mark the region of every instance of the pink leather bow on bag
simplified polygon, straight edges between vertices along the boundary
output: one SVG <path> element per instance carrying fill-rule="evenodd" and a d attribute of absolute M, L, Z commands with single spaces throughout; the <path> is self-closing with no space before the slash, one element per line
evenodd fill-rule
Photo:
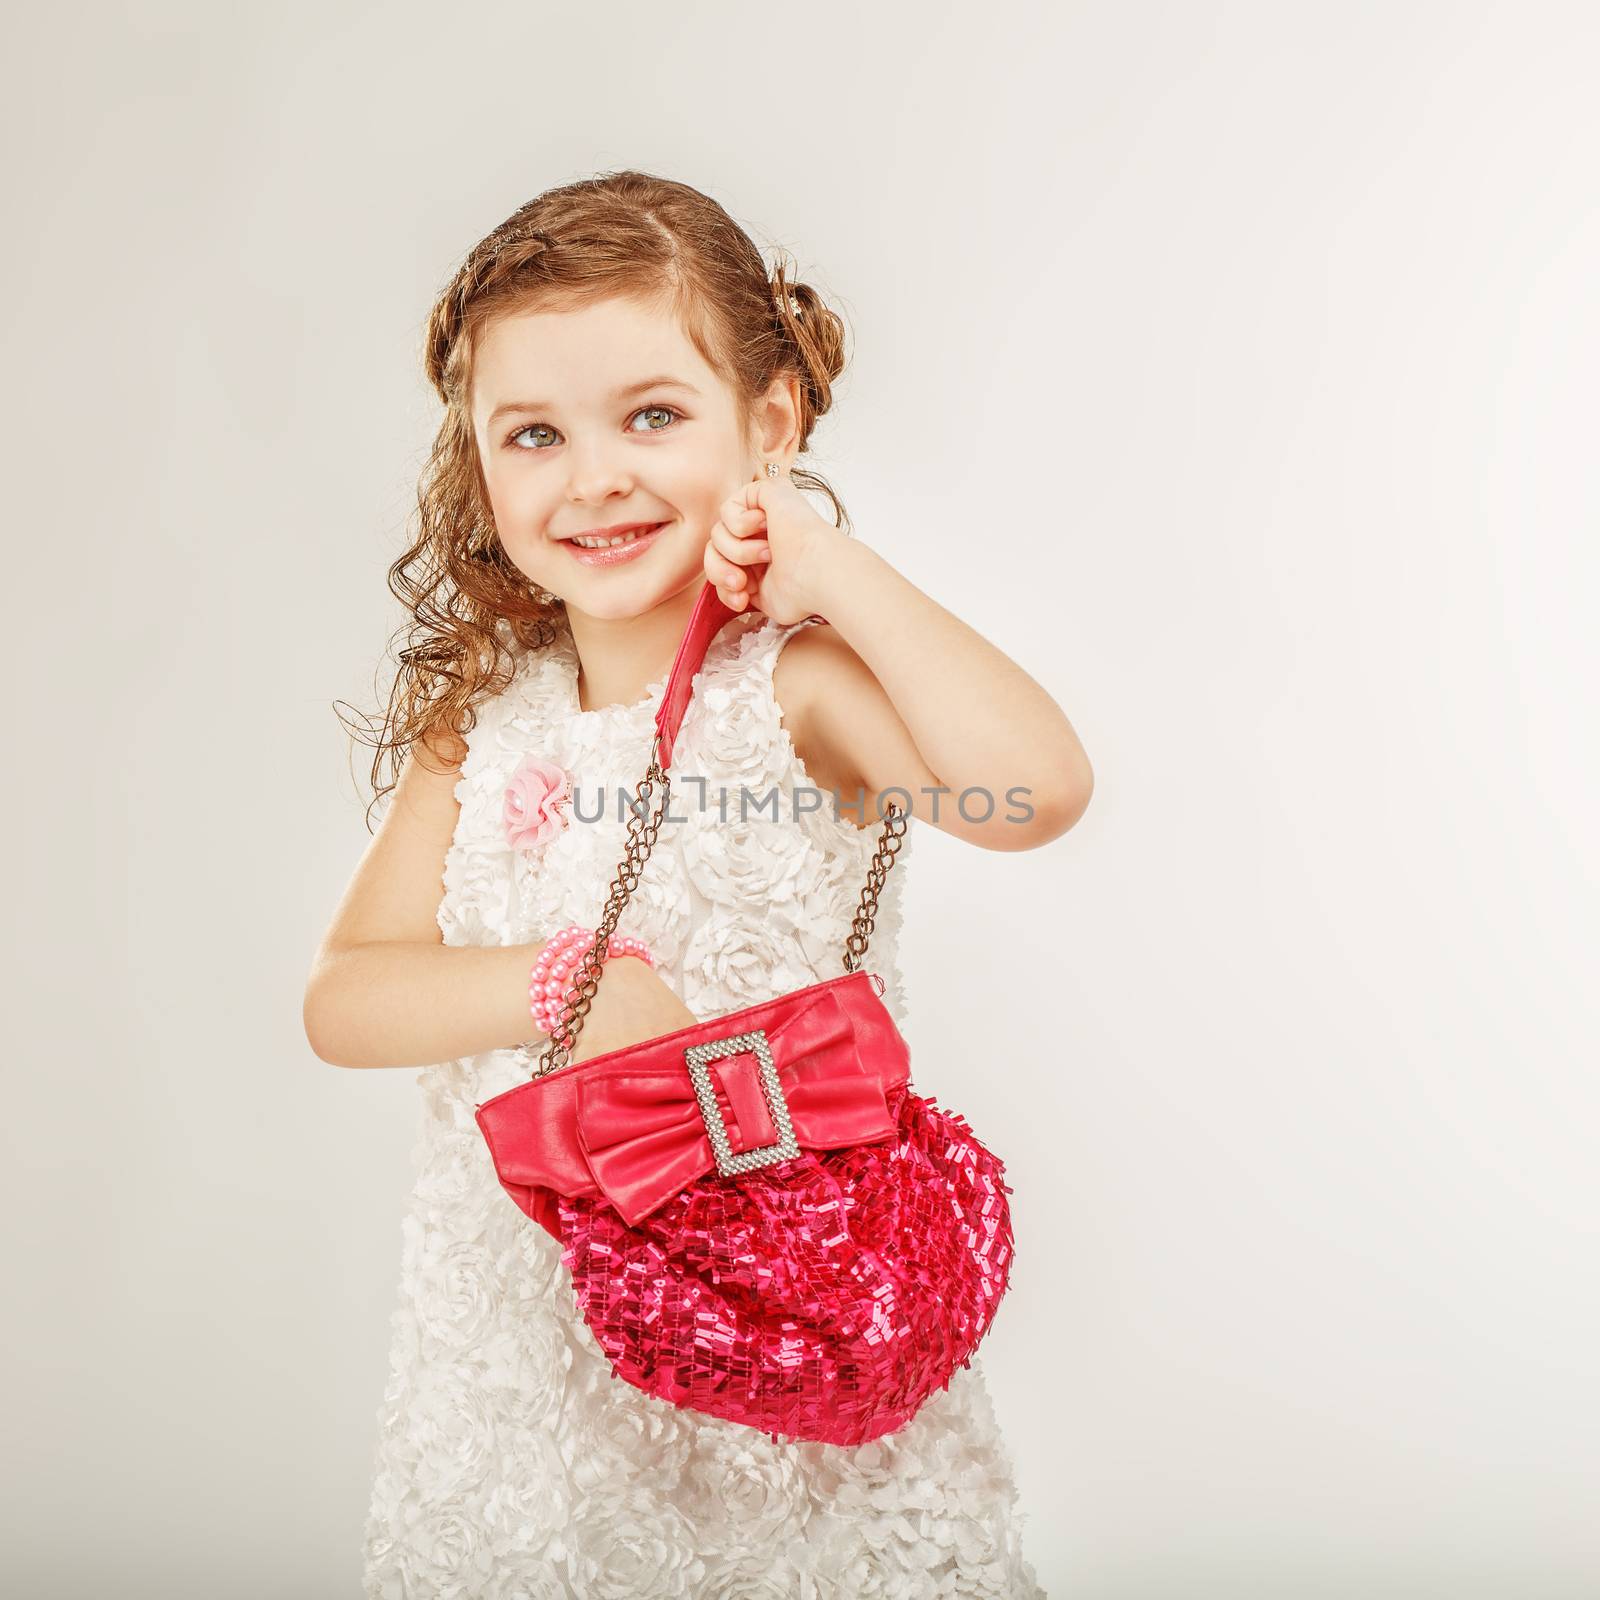
<path fill-rule="evenodd" d="M 740 1014 L 742 1023 L 761 1032 L 775 1069 L 780 1094 L 768 1095 L 757 1049 L 735 1050 L 707 1062 L 700 1092 L 685 1065 L 685 1051 L 728 1034 L 723 1020 L 693 1026 L 586 1062 L 582 1073 L 558 1073 L 534 1080 L 519 1093 L 495 1097 L 479 1108 L 478 1122 L 499 1163 L 502 1183 L 608 1201 L 629 1226 L 636 1226 L 691 1183 L 720 1167 L 712 1130 L 722 1132 L 731 1158 L 775 1146 L 787 1121 L 798 1149 L 825 1150 L 888 1140 L 896 1133 L 888 1108 L 888 1092 L 909 1080 L 909 1053 L 900 1034 L 863 1005 L 862 974 L 827 981 L 803 992 L 800 1004 L 772 1002 Z M 701 1099 L 709 1088 L 716 1109 Z"/>

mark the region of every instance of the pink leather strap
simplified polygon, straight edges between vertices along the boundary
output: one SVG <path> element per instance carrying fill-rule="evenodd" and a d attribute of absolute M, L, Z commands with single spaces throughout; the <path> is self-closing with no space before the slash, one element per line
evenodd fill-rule
<path fill-rule="evenodd" d="M 673 744 L 687 708 L 695 674 L 699 671 L 712 639 L 729 618 L 739 613 L 723 603 L 714 585 L 708 579 L 699 595 L 673 663 L 656 720 L 658 743 L 657 759 L 663 771 L 669 769 Z"/>
<path fill-rule="evenodd" d="M 663 772 L 670 768 L 673 745 L 690 701 L 693 681 L 703 662 L 712 640 L 730 618 L 745 614 L 726 605 L 718 595 L 715 585 L 708 580 L 699 595 L 671 668 L 655 724 L 658 742 L 657 758 Z"/>

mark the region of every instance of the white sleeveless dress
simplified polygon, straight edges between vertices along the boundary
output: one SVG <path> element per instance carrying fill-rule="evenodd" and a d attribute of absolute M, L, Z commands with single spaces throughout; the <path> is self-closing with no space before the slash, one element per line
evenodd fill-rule
<path fill-rule="evenodd" d="M 525 1080 L 543 1039 L 530 1025 L 530 1051 L 496 1050 L 423 1069 L 417 1179 L 402 1231 L 401 1283 L 363 1548 L 367 1600 L 856 1600 L 957 1596 L 1028 1600 L 1043 1594 L 1023 1553 L 1012 1464 L 984 1382 L 980 1349 L 902 1430 L 857 1447 L 788 1442 L 648 1396 L 616 1378 L 577 1309 L 555 1239 L 518 1210 L 499 1185 L 473 1112 L 478 1103 Z M 843 972 L 842 954 L 880 832 L 834 815 L 831 795 L 806 810 L 813 786 L 781 722 L 771 672 L 790 627 L 753 614 L 730 621 L 708 647 L 672 756 L 670 809 L 617 931 L 645 939 L 663 976 L 701 1021 Z M 645 771 L 664 678 L 633 706 L 579 709 L 576 652 L 564 623 L 550 648 L 525 653 L 508 688 L 480 708 L 455 793 L 462 809 L 446 863 L 438 920 L 447 946 L 494 946 L 544 940 L 564 923 L 597 924 L 626 841 L 627 805 Z M 525 755 L 538 753 L 573 775 L 566 826 L 533 850 L 512 850 L 501 819 L 505 787 Z M 885 1003 L 903 1032 L 907 1019 L 895 948 L 911 832 L 908 828 L 880 899 L 865 965 L 885 980 Z"/>

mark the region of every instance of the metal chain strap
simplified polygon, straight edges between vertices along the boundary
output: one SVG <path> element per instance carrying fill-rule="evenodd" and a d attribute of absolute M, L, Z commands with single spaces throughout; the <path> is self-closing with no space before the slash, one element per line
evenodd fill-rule
<path fill-rule="evenodd" d="M 650 764 L 636 791 L 627 826 L 627 843 L 593 942 L 583 954 L 565 998 L 562 1013 L 530 1077 L 536 1078 L 566 1066 L 598 988 L 610 938 L 640 877 L 670 800 L 670 783 L 658 760 L 659 732 L 653 737 Z M 648 800 L 659 783 L 661 795 L 660 809 L 652 815 Z"/>
<path fill-rule="evenodd" d="M 844 966 L 847 973 L 859 970 L 859 963 L 866 953 L 870 936 L 874 928 L 878 897 L 893 864 L 907 826 L 904 809 L 897 804 L 891 802 L 887 809 L 875 854 L 869 866 L 868 875 L 844 953 Z"/>
<path fill-rule="evenodd" d="M 670 782 L 658 759 L 660 732 L 653 737 L 650 764 L 635 793 L 627 826 L 627 843 L 594 940 L 580 960 L 554 1031 L 529 1077 L 537 1078 L 567 1066 L 599 985 L 610 940 L 652 850 L 670 800 Z M 892 801 L 886 809 L 883 827 L 844 953 L 845 972 L 855 972 L 864 956 L 873 927 L 878 898 L 907 827 L 904 809 Z M 649 799 L 658 785 L 661 793 L 660 809 L 651 814 Z"/>

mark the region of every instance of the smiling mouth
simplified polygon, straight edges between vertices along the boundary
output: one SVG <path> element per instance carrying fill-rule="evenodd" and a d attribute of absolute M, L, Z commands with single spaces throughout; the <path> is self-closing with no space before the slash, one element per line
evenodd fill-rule
<path fill-rule="evenodd" d="M 625 533 L 592 539 L 579 537 L 572 538 L 568 542 L 578 548 L 592 550 L 600 550 L 629 544 L 656 531 L 665 524 L 660 523 L 637 528 Z"/>
<path fill-rule="evenodd" d="M 593 543 L 585 543 L 575 537 L 562 541 L 578 565 L 592 569 L 618 568 L 642 561 L 670 524 L 662 522 L 625 533 L 606 536 Z"/>

